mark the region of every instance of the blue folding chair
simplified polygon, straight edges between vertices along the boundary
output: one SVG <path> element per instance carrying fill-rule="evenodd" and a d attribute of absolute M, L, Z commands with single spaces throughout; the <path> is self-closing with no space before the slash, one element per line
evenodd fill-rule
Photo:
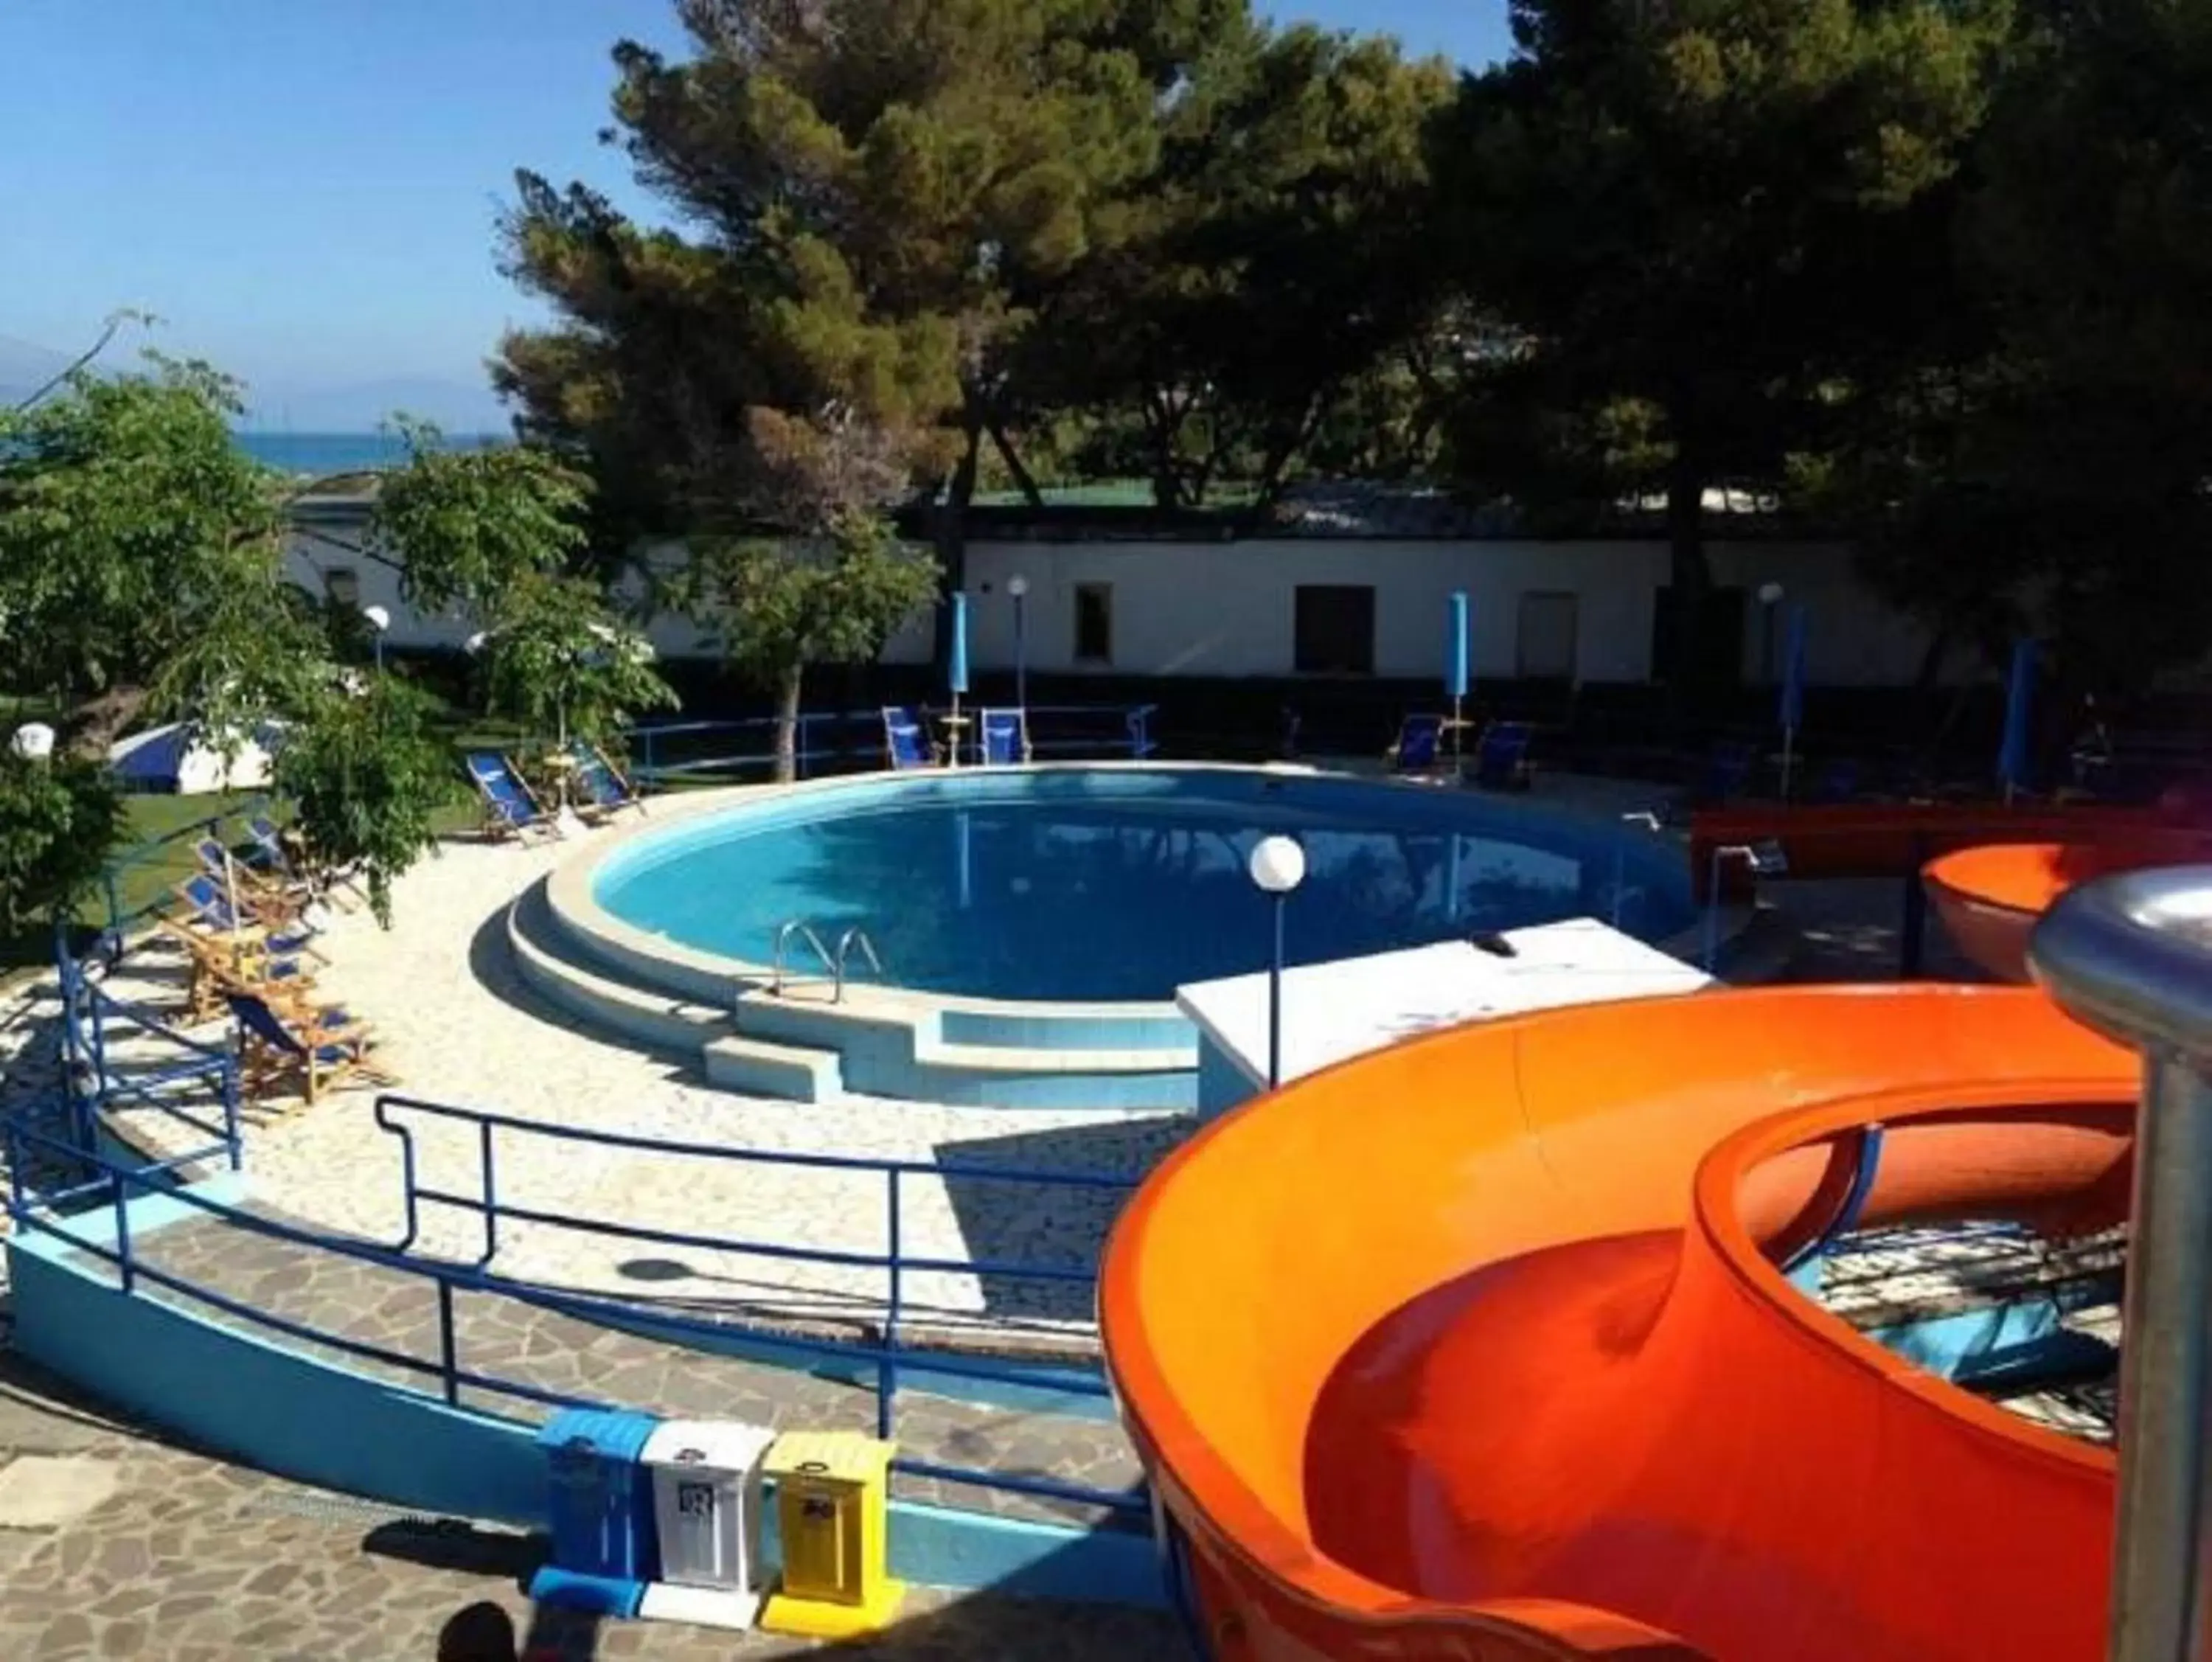
<path fill-rule="evenodd" d="M 1519 721 L 1492 721 L 1486 726 L 1479 742 L 1475 757 L 1474 782 L 1480 788 L 1496 790 L 1528 789 L 1532 781 L 1527 756 L 1534 737 L 1530 724 Z"/>
<path fill-rule="evenodd" d="M 1425 774 L 1434 772 L 1438 765 L 1440 741 L 1446 723 L 1443 715 L 1415 715 L 1403 717 L 1396 740 L 1387 755 L 1394 771 L 1401 774 Z"/>
<path fill-rule="evenodd" d="M 326 964 L 329 959 L 312 943 L 314 931 L 300 918 L 286 916 L 264 917 L 242 899 L 235 905 L 224 884 L 210 874 L 200 874 L 176 886 L 174 892 L 185 903 L 186 910 L 183 916 L 165 915 L 161 921 L 172 930 L 234 941 L 250 935 L 272 955 L 283 956 L 303 954 Z"/>
<path fill-rule="evenodd" d="M 246 858 L 249 866 L 291 885 L 305 885 L 327 900 L 336 900 L 340 890 L 351 896 L 354 904 L 367 899 L 356 872 L 351 868 L 311 873 L 295 860 L 274 820 L 258 815 L 247 821 L 247 831 L 256 847 Z"/>
<path fill-rule="evenodd" d="M 238 1024 L 241 1082 L 250 1096 L 258 1099 L 270 1093 L 272 1087 L 289 1076 L 298 1078 L 305 1101 L 313 1105 L 325 1091 L 358 1078 L 364 1082 L 392 1084 L 396 1077 L 369 1059 L 377 1040 L 372 1029 L 342 1008 L 283 1008 L 252 993 L 232 991 L 225 998 Z"/>
<path fill-rule="evenodd" d="M 984 765 L 1006 766 L 1024 764 L 1031 761 L 1031 746 L 1026 727 L 1025 711 L 1017 708 L 1006 709 L 985 709 L 981 712 L 979 738 L 981 761 Z"/>
<path fill-rule="evenodd" d="M 593 821 L 611 818 L 625 808 L 634 808 L 643 813 L 646 807 L 641 794 L 599 746 L 575 740 L 568 747 L 573 766 L 572 777 L 581 799 L 575 805 L 580 816 Z"/>
<path fill-rule="evenodd" d="M 484 803 L 483 832 L 493 840 L 511 837 L 525 841 L 532 831 L 556 837 L 562 834 L 553 817 L 548 813 L 507 758 L 495 752 L 470 752 L 465 759 L 467 772 Z"/>
<path fill-rule="evenodd" d="M 887 767 L 896 771 L 933 767 L 939 762 L 937 752 L 918 718 L 907 707 L 882 707 Z"/>

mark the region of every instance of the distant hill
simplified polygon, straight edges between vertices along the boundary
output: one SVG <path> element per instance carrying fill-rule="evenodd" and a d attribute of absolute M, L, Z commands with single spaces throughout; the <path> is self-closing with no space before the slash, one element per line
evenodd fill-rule
<path fill-rule="evenodd" d="M 0 404 L 11 405 L 21 401 L 68 366 L 70 358 L 65 354 L 10 337 L 0 336 Z"/>

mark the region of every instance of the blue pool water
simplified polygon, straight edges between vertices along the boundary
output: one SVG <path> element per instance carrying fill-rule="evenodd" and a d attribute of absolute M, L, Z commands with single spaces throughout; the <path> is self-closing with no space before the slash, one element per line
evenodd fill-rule
<path fill-rule="evenodd" d="M 887 983 L 947 994 L 1034 1001 L 1165 1001 L 1178 984 L 1263 968 L 1268 949 L 1269 908 L 1244 869 L 1253 843 L 1271 832 L 1296 836 L 1308 854 L 1309 877 L 1289 902 L 1286 947 L 1291 962 L 1310 962 L 1591 915 L 1649 940 L 1672 934 L 1694 920 L 1679 854 L 1639 831 L 1557 816 L 1472 793 L 1237 771 L 1070 770 L 880 778 L 742 807 L 642 837 L 612 855 L 595 880 L 598 904 L 627 923 L 686 946 L 757 965 L 768 963 L 780 924 L 803 918 L 831 943 L 846 926 L 861 925 L 878 947 Z"/>

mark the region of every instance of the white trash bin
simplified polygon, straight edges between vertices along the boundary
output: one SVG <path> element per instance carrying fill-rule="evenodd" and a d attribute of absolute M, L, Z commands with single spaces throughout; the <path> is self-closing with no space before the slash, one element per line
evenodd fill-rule
<path fill-rule="evenodd" d="M 639 1459 L 652 1475 L 659 1556 L 659 1577 L 647 1587 L 640 1613 L 646 1617 L 727 1628 L 751 1626 L 760 1602 L 759 1541 L 762 1522 L 762 1464 L 776 1434 L 767 1428 L 738 1422 L 671 1421 L 661 1425 L 647 1441 Z"/>

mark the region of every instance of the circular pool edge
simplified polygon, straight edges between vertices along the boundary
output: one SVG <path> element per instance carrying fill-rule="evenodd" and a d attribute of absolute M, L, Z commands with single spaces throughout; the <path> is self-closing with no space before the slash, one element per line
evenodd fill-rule
<path fill-rule="evenodd" d="M 600 872 L 635 844 L 696 819 L 744 807 L 816 794 L 890 794 L 914 781 L 914 774 L 883 771 L 778 784 L 736 787 L 651 799 L 653 811 L 557 865 L 546 880 L 546 898 L 557 928 L 579 947 L 661 989 L 700 1001 L 726 1003 L 744 992 L 765 989 L 774 979 L 774 965 L 685 945 L 626 921 L 601 904 L 595 892 Z M 1174 997 L 1146 1000 L 1012 999 L 853 980 L 843 987 L 842 1008 L 856 1015 L 872 1013 L 899 1019 L 944 1013 L 1014 1020 L 1047 1017 L 1152 1020 L 1179 1017 Z M 1017 767 L 963 769 L 955 773 L 1000 777 L 1083 774 L 1193 774 L 1331 781 L 1378 792 L 1427 795 L 1444 787 L 1299 764 L 1146 761 L 1038 763 Z M 1569 810 L 1530 804 L 1524 810 L 1529 817 L 1605 828 L 1603 820 Z M 1654 945 L 1679 955 L 1698 937 L 1696 921 Z M 939 782 L 948 775 L 933 769 L 927 777 Z"/>

